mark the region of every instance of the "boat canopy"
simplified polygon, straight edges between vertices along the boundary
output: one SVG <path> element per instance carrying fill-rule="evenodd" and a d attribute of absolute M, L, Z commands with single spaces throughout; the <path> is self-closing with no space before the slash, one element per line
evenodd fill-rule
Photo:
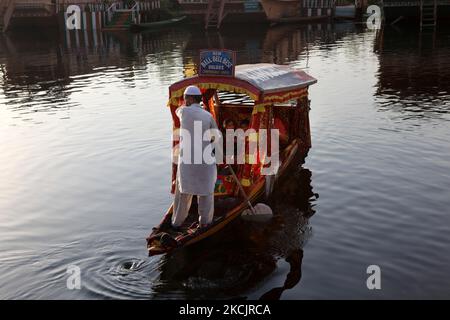
<path fill-rule="evenodd" d="M 220 91 L 224 91 L 247 94 L 255 102 L 255 106 L 267 105 L 275 103 L 281 103 L 306 96 L 308 87 L 317 82 L 317 80 L 301 70 L 285 65 L 279 65 L 273 64 L 262 63 L 258 64 L 253 64 L 237 65 L 235 68 L 235 77 L 206 76 L 195 76 L 184 79 L 170 86 L 169 91 L 170 98 L 169 105 L 176 105 L 181 97 L 182 98 L 185 88 L 190 85 L 196 85 L 203 91 L 209 89 L 215 89 Z"/>

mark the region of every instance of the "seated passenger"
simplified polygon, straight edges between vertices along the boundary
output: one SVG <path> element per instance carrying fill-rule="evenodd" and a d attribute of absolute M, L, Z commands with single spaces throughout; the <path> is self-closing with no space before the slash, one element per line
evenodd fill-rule
<path fill-rule="evenodd" d="M 225 119 L 223 123 L 223 129 L 224 131 L 228 129 L 234 130 L 235 128 L 235 124 L 233 120 L 231 119 Z"/>
<path fill-rule="evenodd" d="M 248 121 L 250 120 L 244 119 L 240 121 L 239 125 L 242 130 L 244 130 L 244 132 L 249 129 L 250 122 Z"/>

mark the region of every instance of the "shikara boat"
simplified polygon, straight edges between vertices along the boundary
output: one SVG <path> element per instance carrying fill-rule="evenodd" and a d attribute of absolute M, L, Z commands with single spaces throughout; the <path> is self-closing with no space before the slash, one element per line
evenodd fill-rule
<path fill-rule="evenodd" d="M 180 16 L 182 17 L 177 17 L 170 19 L 165 20 L 146 23 L 132 24 L 131 23 L 130 29 L 133 31 L 138 31 L 152 29 L 157 29 L 165 27 L 174 25 L 185 20 L 187 16 Z"/>
<path fill-rule="evenodd" d="M 172 115 L 174 131 L 181 125 L 175 111 L 181 105 L 185 88 L 190 85 L 196 85 L 201 89 L 203 96 L 203 107 L 211 113 L 219 125 L 226 119 L 232 119 L 236 124 L 246 118 L 249 122 L 249 128 L 254 129 L 257 135 L 264 129 L 280 128 L 281 124 L 287 137 L 279 148 L 279 169 L 271 175 L 262 175 L 262 168 L 270 166 L 257 154 L 258 161 L 247 161 L 252 155 L 246 145 L 245 163 L 237 165 L 237 176 L 253 204 L 264 194 L 269 195 L 275 181 L 280 177 L 291 162 L 299 156 L 305 157 L 311 145 L 311 137 L 310 133 L 308 87 L 318 81 L 303 71 L 285 65 L 265 64 L 253 64 L 251 65 L 236 65 L 234 77 L 210 76 L 193 76 L 172 84 L 169 89 L 169 107 Z M 244 198 L 238 191 L 238 184 L 226 170 L 220 170 L 220 164 L 214 197 L 215 209 L 213 222 L 209 227 L 197 229 L 190 228 L 192 224 L 198 220 L 197 207 L 193 200 L 189 215 L 181 229 L 175 232 L 171 227 L 172 205 L 167 211 L 160 224 L 153 228 L 147 239 L 147 246 L 149 255 L 168 253 L 175 249 L 188 246 L 211 236 L 239 217 L 248 206 Z M 172 164 L 172 192 L 174 192 L 177 166 Z M 270 155 L 271 149 L 269 143 L 266 156 Z M 173 147 L 179 142 L 173 141 Z"/>

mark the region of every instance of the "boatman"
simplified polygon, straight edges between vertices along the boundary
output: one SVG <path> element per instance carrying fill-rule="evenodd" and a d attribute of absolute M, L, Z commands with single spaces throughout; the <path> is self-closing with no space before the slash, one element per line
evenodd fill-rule
<path fill-rule="evenodd" d="M 199 220 L 198 227 L 201 228 L 206 227 L 212 222 L 214 211 L 214 189 L 217 177 L 217 173 L 216 162 L 213 154 L 211 157 L 211 141 L 203 138 L 212 132 L 219 132 L 215 121 L 212 115 L 201 107 L 202 95 L 200 89 L 195 86 L 188 86 L 184 92 L 184 97 L 185 105 L 180 107 L 175 111 L 180 121 L 180 154 L 178 158 L 178 167 L 177 172 L 175 194 L 173 206 L 172 226 L 176 231 L 182 225 L 188 215 L 193 196 L 197 196 Z M 208 155 L 208 146 L 210 155 Z"/>

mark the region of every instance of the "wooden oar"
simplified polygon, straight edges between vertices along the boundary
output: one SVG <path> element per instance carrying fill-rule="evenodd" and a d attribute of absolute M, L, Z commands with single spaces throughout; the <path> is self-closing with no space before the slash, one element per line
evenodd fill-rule
<path fill-rule="evenodd" d="M 257 216 L 263 215 L 272 216 L 273 214 L 272 209 L 268 206 L 264 204 L 260 203 L 259 203 L 254 206 L 252 205 L 250 200 L 244 190 L 232 167 L 232 166 L 228 164 L 228 168 L 229 168 L 231 172 L 233 177 L 237 184 L 249 207 L 251 211 L 252 215 L 259 215 Z"/>

